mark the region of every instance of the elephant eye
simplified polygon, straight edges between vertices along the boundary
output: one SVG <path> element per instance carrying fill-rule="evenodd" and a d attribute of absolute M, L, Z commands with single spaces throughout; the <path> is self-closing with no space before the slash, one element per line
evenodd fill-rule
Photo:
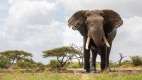
<path fill-rule="evenodd" d="M 79 24 L 78 22 L 76 26 L 79 26 Z"/>

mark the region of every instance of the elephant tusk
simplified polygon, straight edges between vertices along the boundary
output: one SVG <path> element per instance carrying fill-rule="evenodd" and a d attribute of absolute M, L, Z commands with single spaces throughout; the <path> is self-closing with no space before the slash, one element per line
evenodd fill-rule
<path fill-rule="evenodd" d="M 86 43 L 86 47 L 84 47 L 88 50 L 89 49 L 90 37 L 88 37 Z"/>
<path fill-rule="evenodd" d="M 103 36 L 103 38 L 107 47 L 110 47 L 110 45 L 107 40 L 105 36 Z"/>

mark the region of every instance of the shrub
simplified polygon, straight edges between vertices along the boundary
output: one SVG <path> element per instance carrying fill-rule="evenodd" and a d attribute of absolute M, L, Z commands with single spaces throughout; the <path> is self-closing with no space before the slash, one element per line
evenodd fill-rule
<path fill-rule="evenodd" d="M 8 68 L 10 64 L 10 63 L 7 59 L 3 58 L 0 58 L 0 68 Z"/>
<path fill-rule="evenodd" d="M 39 72 L 46 70 L 45 69 L 45 65 L 41 63 L 36 63 L 37 67 L 36 71 Z"/>
<path fill-rule="evenodd" d="M 26 61 L 24 62 L 17 62 L 17 66 L 21 68 L 22 69 L 31 69 L 36 67 L 36 64 L 31 63 L 31 62 Z"/>
<path fill-rule="evenodd" d="M 59 66 L 60 65 L 58 61 L 56 60 L 51 60 L 49 64 L 49 67 L 53 69 L 57 69 Z"/>
<path fill-rule="evenodd" d="M 137 56 L 134 56 L 130 57 L 132 64 L 132 65 L 137 66 L 142 66 L 142 57 Z"/>
<path fill-rule="evenodd" d="M 41 63 L 33 62 L 29 61 L 25 61 L 23 62 L 17 62 L 17 68 L 19 68 L 25 70 L 27 71 L 25 72 L 41 72 L 45 70 L 45 66 Z"/>

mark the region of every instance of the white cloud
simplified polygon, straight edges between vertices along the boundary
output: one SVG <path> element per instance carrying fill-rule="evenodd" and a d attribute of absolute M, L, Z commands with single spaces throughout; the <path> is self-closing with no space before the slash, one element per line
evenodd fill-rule
<path fill-rule="evenodd" d="M 75 11 L 82 9 L 112 9 L 118 12 L 124 17 L 140 16 L 142 16 L 142 10 L 139 9 L 142 7 L 142 1 L 128 0 L 116 0 L 118 1 L 114 0 L 59 0 L 60 4 L 64 7 L 67 12 L 70 12 L 67 14 L 73 13 Z"/>
<path fill-rule="evenodd" d="M 44 0 L 39 1 L 33 0 L 34 1 L 28 0 L 17 0 L 14 2 L 13 0 L 13 3 L 11 3 L 9 11 L 9 20 L 12 19 L 10 23 L 12 23 L 9 25 L 14 24 L 25 24 L 23 25 L 30 24 L 47 24 L 51 22 L 49 21 L 52 21 L 55 15 L 56 7 L 56 3 L 50 3 Z"/>

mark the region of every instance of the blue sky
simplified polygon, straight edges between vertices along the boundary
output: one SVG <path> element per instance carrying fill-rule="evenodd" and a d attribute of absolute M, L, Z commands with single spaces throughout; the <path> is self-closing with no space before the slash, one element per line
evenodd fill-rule
<path fill-rule="evenodd" d="M 124 21 L 124 22 L 123 26 L 118 29 L 118 33 L 114 41 L 113 46 L 111 53 L 111 59 L 113 60 L 117 60 L 119 56 L 118 53 L 122 53 L 126 56 L 138 55 L 142 55 L 142 41 L 141 43 L 142 38 L 141 33 L 142 35 L 142 11 L 141 9 L 142 5 L 142 1 L 128 0 L 96 0 L 1 0 L 0 3 L 0 51 L 2 51 L 12 49 L 24 50 L 33 53 L 34 57 L 33 58 L 34 60 L 39 61 L 46 63 L 48 61 L 40 56 L 43 54 L 41 52 L 45 50 L 50 49 L 61 46 L 68 45 L 72 44 L 73 43 L 77 45 L 82 46 L 82 38 L 80 34 L 76 31 L 74 31 L 68 28 L 67 23 L 68 18 L 75 12 L 82 9 L 112 9 L 118 12 L 122 17 Z"/>

